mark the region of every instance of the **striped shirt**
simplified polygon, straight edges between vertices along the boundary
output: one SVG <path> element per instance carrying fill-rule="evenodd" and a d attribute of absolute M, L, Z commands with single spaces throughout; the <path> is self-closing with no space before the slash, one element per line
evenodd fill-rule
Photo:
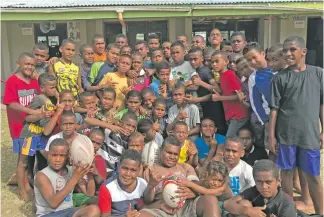
<path fill-rule="evenodd" d="M 248 81 L 250 100 L 250 105 L 261 124 L 263 125 L 268 122 L 269 118 L 268 116 L 270 113 L 269 103 L 270 99 L 270 90 L 273 74 L 269 68 L 264 68 L 266 69 L 254 71 L 249 77 L 249 83 Z"/>
<path fill-rule="evenodd" d="M 143 178 L 137 177 L 136 181 L 137 184 L 133 192 L 127 192 L 123 190 L 120 186 L 118 182 L 118 178 L 115 178 L 106 180 L 104 184 L 100 187 L 99 194 L 98 204 L 101 212 L 104 213 L 110 213 L 110 216 L 124 216 L 128 210 L 131 203 L 132 210 L 137 209 L 143 204 L 142 198 L 145 190 L 147 186 L 147 182 Z"/>

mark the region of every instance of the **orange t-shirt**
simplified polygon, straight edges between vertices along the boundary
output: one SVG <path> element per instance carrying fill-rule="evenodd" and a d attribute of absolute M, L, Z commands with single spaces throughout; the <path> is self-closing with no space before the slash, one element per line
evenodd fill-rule
<path fill-rule="evenodd" d="M 100 55 L 96 53 L 94 55 L 94 62 L 102 62 L 106 60 L 107 56 L 107 52 L 105 52 Z"/>

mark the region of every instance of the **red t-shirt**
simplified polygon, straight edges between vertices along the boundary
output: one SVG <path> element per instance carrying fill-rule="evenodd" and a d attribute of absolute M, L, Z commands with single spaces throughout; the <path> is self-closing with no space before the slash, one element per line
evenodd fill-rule
<path fill-rule="evenodd" d="M 6 82 L 4 96 L 3 100 L 3 104 L 7 105 L 15 102 L 20 104 L 25 107 L 28 107 L 33 98 L 40 92 L 40 88 L 36 79 L 31 79 L 29 84 L 27 83 L 19 78 L 18 78 L 16 74 L 11 75 Z M 10 133 L 12 138 L 19 138 L 26 117 L 26 113 L 16 111 L 12 109 L 7 106 L 7 116 Z"/>
<path fill-rule="evenodd" d="M 222 95 L 225 96 L 230 96 L 234 94 L 236 94 L 234 90 L 242 90 L 241 86 L 241 82 L 240 80 L 233 71 L 227 70 L 220 75 L 220 87 L 222 91 Z M 242 119 L 248 117 L 248 109 L 242 104 L 238 101 L 223 101 L 223 105 L 225 114 L 225 118 L 227 121 L 230 120 L 235 120 Z"/>

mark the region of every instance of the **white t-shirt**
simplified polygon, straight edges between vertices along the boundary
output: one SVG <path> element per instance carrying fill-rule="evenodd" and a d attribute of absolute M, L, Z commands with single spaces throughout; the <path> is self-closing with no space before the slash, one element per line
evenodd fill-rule
<path fill-rule="evenodd" d="M 240 195 L 238 194 L 249 188 L 255 186 L 255 182 L 253 177 L 252 170 L 253 170 L 251 166 L 242 160 L 240 160 L 239 164 L 230 171 L 229 174 L 230 180 L 229 185 L 235 196 Z"/>
<path fill-rule="evenodd" d="M 50 137 L 48 141 L 46 146 L 45 151 L 49 151 L 49 147 L 52 141 L 57 138 L 63 138 L 63 132 L 59 132 L 61 133 L 58 133 Z M 78 133 L 78 135 L 82 135 L 80 134 Z"/>

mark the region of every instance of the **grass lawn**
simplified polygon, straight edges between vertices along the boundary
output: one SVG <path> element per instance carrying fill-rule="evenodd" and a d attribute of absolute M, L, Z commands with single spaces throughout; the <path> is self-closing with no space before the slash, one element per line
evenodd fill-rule
<path fill-rule="evenodd" d="M 17 155 L 14 155 L 12 151 L 12 142 L 9 131 L 6 114 L 5 107 L 1 104 L 1 217 L 33 217 L 34 215 L 32 212 L 32 202 L 26 203 L 18 199 L 18 190 L 16 186 L 7 186 L 6 184 L 9 179 L 16 168 L 17 160 Z M 323 161 L 321 161 L 321 176 L 323 181 Z M 321 159 L 323 155 L 323 149 L 321 153 Z M 308 211 L 313 213 L 313 210 Z"/>

